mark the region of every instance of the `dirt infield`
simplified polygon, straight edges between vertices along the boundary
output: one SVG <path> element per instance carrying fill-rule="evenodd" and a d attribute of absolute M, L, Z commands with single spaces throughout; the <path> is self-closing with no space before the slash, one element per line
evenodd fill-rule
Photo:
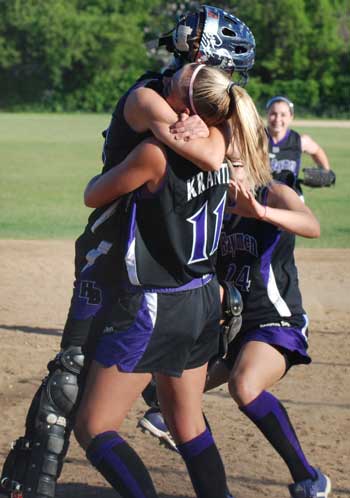
<path fill-rule="evenodd" d="M 297 259 L 305 306 L 311 320 L 310 335 L 310 352 L 314 363 L 293 369 L 274 391 L 286 406 L 307 455 L 312 463 L 320 467 L 331 477 L 333 485 L 332 498 L 350 498 L 350 325 L 350 250 L 297 250 Z M 0 241 L 1 267 L 0 292 L 1 369 L 0 386 L 1 425 L 0 446 L 1 467 L 10 441 L 21 434 L 28 403 L 45 372 L 46 363 L 57 351 L 70 297 L 73 274 L 73 243 L 69 241 Z M 289 494 L 286 486 L 291 481 L 287 469 L 256 429 L 234 406 L 229 397 L 226 388 L 222 386 L 204 397 L 204 407 L 225 462 L 230 488 L 237 498 L 287 498 Z M 152 437 L 141 433 L 136 427 L 137 420 L 145 410 L 144 402 L 139 400 L 123 426 L 122 433 L 139 453 L 150 469 L 161 498 L 181 498 L 194 496 L 184 465 L 178 455 L 165 449 Z M 116 495 L 87 462 L 83 453 L 73 440 L 58 488 L 58 496 L 62 498 L 111 498 Z"/>

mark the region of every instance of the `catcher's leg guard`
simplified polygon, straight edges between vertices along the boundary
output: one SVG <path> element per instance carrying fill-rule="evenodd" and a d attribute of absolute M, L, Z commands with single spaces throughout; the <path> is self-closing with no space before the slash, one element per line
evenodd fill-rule
<path fill-rule="evenodd" d="M 56 482 L 61 470 L 63 459 L 68 449 L 69 437 L 73 424 L 74 409 L 79 393 L 78 375 L 83 367 L 84 358 L 80 347 L 71 346 L 59 354 L 54 361 L 49 364 L 50 373 L 44 380 L 36 394 L 30 407 L 26 421 L 26 435 L 15 441 L 4 465 L 1 478 L 1 491 L 12 498 L 54 498 Z"/>

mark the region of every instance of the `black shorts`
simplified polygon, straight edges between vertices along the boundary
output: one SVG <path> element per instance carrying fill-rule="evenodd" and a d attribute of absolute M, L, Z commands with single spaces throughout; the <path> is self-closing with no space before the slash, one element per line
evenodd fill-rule
<path fill-rule="evenodd" d="M 275 348 L 284 356 L 286 363 L 286 370 L 297 364 L 308 364 L 312 361 L 307 352 L 308 344 L 308 319 L 306 315 L 296 315 L 293 320 L 301 325 L 297 326 L 293 323 L 289 323 L 285 319 L 283 324 L 273 323 L 275 324 L 263 324 L 253 327 L 249 330 L 239 332 L 232 342 L 229 345 L 227 354 L 224 361 L 230 370 L 232 368 L 243 346 L 251 341 L 263 342 Z"/>
<path fill-rule="evenodd" d="M 208 362 L 211 357 L 217 353 L 220 333 L 219 322 L 221 315 L 221 308 L 218 282 L 214 277 L 208 284 L 193 290 L 170 293 L 161 293 L 142 291 L 135 293 L 124 293 L 117 301 L 112 311 L 102 336 L 98 343 L 95 356 L 96 361 L 107 367 L 115 365 L 123 372 L 138 372 L 161 373 L 171 376 L 180 377 L 184 369 L 196 368 Z"/>

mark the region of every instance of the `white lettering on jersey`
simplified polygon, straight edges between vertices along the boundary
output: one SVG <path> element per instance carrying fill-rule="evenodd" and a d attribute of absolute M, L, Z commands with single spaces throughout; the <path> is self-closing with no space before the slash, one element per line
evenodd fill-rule
<path fill-rule="evenodd" d="M 206 186 L 204 184 L 204 172 L 202 172 L 197 175 L 197 189 L 198 195 L 202 193 L 206 190 Z"/>
<path fill-rule="evenodd" d="M 194 186 L 194 183 L 196 179 L 196 177 L 192 177 L 191 179 L 187 180 L 187 200 L 191 200 L 191 199 L 196 197 L 197 195 L 197 193 Z"/>
<path fill-rule="evenodd" d="M 200 172 L 195 176 L 187 180 L 187 201 L 189 201 L 194 198 L 195 198 L 210 188 L 216 185 L 221 184 L 229 184 L 229 172 L 227 164 L 223 163 L 220 170 L 212 172 Z"/>

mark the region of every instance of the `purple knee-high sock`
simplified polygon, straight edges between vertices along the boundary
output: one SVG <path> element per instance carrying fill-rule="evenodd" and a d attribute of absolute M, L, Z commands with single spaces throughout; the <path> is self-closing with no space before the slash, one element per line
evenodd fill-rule
<path fill-rule="evenodd" d="M 221 458 L 214 441 L 213 437 L 207 427 L 204 432 L 188 442 L 178 445 L 178 449 L 185 462 L 195 491 L 198 498 L 224 498 L 228 496 L 227 491 L 226 477 L 224 467 Z"/>
<path fill-rule="evenodd" d="M 112 486 L 123 498 L 157 498 L 157 494 L 150 476 L 141 459 L 131 447 L 121 438 L 117 432 L 111 431 L 99 434 L 95 437 L 90 444 L 86 452 L 87 457 L 94 467 L 98 470 Z"/>
<path fill-rule="evenodd" d="M 308 463 L 286 411 L 282 404 L 270 393 L 263 391 L 258 397 L 247 405 L 239 408 L 260 430 L 286 463 L 295 483 L 305 479 L 316 479 L 316 473 L 312 466 Z"/>

